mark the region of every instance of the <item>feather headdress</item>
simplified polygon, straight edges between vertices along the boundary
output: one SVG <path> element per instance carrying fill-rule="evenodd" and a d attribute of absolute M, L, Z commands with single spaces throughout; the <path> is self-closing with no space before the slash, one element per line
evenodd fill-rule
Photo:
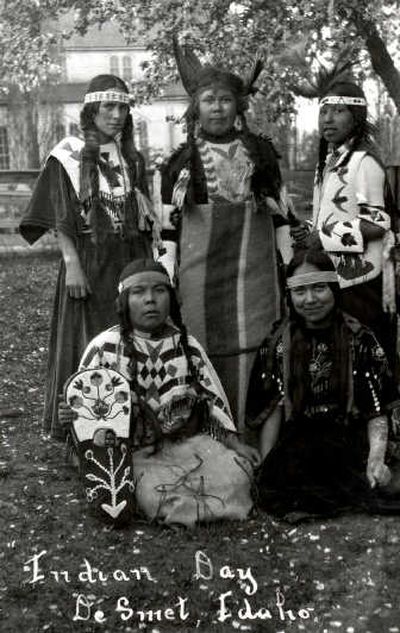
<path fill-rule="evenodd" d="M 173 49 L 179 73 L 184 87 L 188 94 L 193 97 L 200 88 L 216 83 L 226 84 L 237 96 L 245 98 L 251 94 L 257 93 L 257 89 L 254 85 L 263 68 L 263 61 L 261 56 L 257 56 L 251 69 L 247 76 L 243 79 L 237 75 L 231 72 L 209 64 L 203 65 L 192 50 L 187 46 L 182 46 L 179 44 L 176 36 L 173 36 Z"/>
<path fill-rule="evenodd" d="M 296 82 L 290 83 L 289 87 L 295 95 L 310 98 L 316 98 L 320 99 L 328 93 L 336 84 L 349 83 L 354 83 L 354 78 L 352 72 L 353 68 L 357 61 L 356 57 L 357 51 L 352 47 L 345 47 L 338 55 L 333 65 L 329 66 L 318 59 L 319 69 L 313 74 L 306 56 L 306 45 L 303 41 L 294 45 L 286 50 L 278 57 L 279 61 L 297 71 L 301 78 Z"/>
<path fill-rule="evenodd" d="M 199 73 L 202 71 L 203 67 L 200 61 L 194 52 L 188 46 L 181 47 L 178 43 L 177 37 L 173 35 L 173 49 L 180 77 L 181 77 L 182 83 L 186 91 L 189 95 L 193 95 L 197 89 L 197 81 Z"/>
<path fill-rule="evenodd" d="M 252 67 L 250 71 L 244 80 L 245 93 L 249 95 L 254 94 L 259 90 L 254 85 L 262 71 L 264 67 L 264 58 L 258 53 L 253 63 Z"/>

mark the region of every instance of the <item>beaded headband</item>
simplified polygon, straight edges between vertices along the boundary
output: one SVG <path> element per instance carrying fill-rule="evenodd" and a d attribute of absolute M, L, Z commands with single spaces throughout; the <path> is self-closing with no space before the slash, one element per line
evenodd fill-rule
<path fill-rule="evenodd" d="M 287 288 L 290 289 L 295 288 L 301 286 L 309 285 L 319 283 L 338 283 L 338 277 L 336 271 L 318 271 L 296 275 L 287 279 Z"/>
<path fill-rule="evenodd" d="M 338 105 L 338 104 L 342 105 L 365 106 L 367 105 L 366 99 L 361 97 L 357 97 L 332 95 L 329 95 L 322 98 L 319 103 L 320 107 L 321 107 L 327 104 Z"/>
<path fill-rule="evenodd" d="M 132 96 L 124 92 L 119 91 L 115 90 L 107 90 L 101 91 L 91 92 L 87 93 L 84 98 L 84 103 L 107 102 L 117 102 L 121 103 L 128 104 L 132 103 Z"/>
<path fill-rule="evenodd" d="M 142 275 L 145 274 L 151 273 L 153 280 L 156 280 L 158 283 L 167 285 L 169 287 L 171 284 L 168 275 L 158 271 L 150 270 L 143 270 L 143 271 L 135 273 L 129 276 L 121 281 L 118 286 L 119 295 L 125 290 L 138 283 L 139 280 Z"/>

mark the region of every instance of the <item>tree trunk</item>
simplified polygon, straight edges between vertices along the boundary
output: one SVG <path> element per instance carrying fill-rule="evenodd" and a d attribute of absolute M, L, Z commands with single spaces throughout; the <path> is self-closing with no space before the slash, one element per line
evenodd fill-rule
<path fill-rule="evenodd" d="M 36 169 L 40 168 L 40 157 L 38 137 L 38 118 L 35 98 L 28 94 L 25 100 L 26 107 L 27 139 L 28 161 L 28 168 L 32 169 Z"/>
<path fill-rule="evenodd" d="M 394 102 L 397 110 L 400 115 L 400 73 L 396 68 L 384 42 L 381 37 L 375 24 L 368 20 L 356 10 L 353 14 L 353 20 L 360 36 L 364 38 L 366 47 L 369 53 L 373 69 L 381 79 Z"/>

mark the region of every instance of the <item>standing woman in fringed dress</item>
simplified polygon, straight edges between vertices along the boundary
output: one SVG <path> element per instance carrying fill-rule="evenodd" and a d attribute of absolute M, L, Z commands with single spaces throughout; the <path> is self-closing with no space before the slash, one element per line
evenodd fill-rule
<path fill-rule="evenodd" d="M 29 206 L 20 226 L 20 232 L 29 243 L 33 243 L 49 229 L 56 229 L 62 257 L 57 283 L 50 335 L 48 369 L 43 428 L 57 438 L 64 434 L 58 423 L 57 401 L 66 380 L 77 368 L 83 351 L 94 336 L 116 322 L 115 300 L 118 277 L 125 265 L 135 257 L 152 257 L 152 233 L 157 231 L 148 197 L 144 160 L 134 146 L 132 117 L 129 112 L 131 99 L 126 84 L 114 75 L 98 75 L 90 82 L 81 113 L 81 126 L 84 138 L 66 137 L 51 152 L 40 175 Z"/>
<path fill-rule="evenodd" d="M 189 48 L 182 49 L 175 40 L 175 55 L 183 84 L 192 99 L 186 115 L 188 141 L 174 153 L 163 167 L 161 179 L 163 253 L 161 260 L 178 286 L 184 318 L 190 331 L 206 349 L 226 391 L 236 423 L 242 426 L 249 378 L 256 351 L 280 312 L 277 251 L 277 236 L 290 252 L 287 207 L 283 201 L 281 177 L 276 151 L 269 139 L 250 133 L 245 118 L 249 95 L 256 90 L 253 85 L 263 66 L 259 61 L 247 81 L 219 67 L 203 66 Z"/>

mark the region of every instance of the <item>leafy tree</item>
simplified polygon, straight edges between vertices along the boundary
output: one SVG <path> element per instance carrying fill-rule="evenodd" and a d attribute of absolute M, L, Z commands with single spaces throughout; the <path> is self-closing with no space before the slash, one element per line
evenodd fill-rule
<path fill-rule="evenodd" d="M 119 23 L 122 33 L 128 41 L 145 40 L 154 56 L 144 69 L 148 79 L 146 96 L 151 97 L 167 81 L 177 76 L 172 54 L 172 34 L 178 34 L 180 42 L 192 46 L 203 60 L 227 64 L 241 73 L 248 68 L 257 50 L 261 50 L 266 60 L 266 68 L 262 78 L 262 90 L 268 97 L 270 119 L 276 119 L 293 108 L 293 83 L 304 76 L 304 69 L 285 62 L 287 49 L 298 44 L 304 45 L 310 68 L 315 68 L 315 60 L 326 54 L 333 56 L 346 44 L 352 43 L 359 51 L 364 73 L 371 69 L 379 76 L 400 112 L 400 75 L 395 66 L 393 55 L 398 51 L 388 50 L 387 41 L 398 42 L 400 31 L 399 0 L 277 0 L 244 0 L 235 3 L 228 0 L 160 0 L 81 0 L 75 3 L 81 9 L 76 26 L 83 31 L 91 24 L 113 19 Z"/>
<path fill-rule="evenodd" d="M 49 85 L 60 78 L 60 68 L 57 64 L 59 42 L 49 22 L 68 9 L 75 12 L 75 29 L 83 35 L 89 26 L 112 20 L 118 23 L 122 34 L 128 42 L 143 41 L 153 54 L 144 66 L 145 80 L 135 87 L 139 99 L 148 99 L 160 92 L 168 81 L 178 79 L 172 52 L 172 36 L 177 33 L 180 43 L 190 45 L 203 61 L 227 65 L 240 74 L 248 71 L 256 52 L 260 51 L 266 60 L 265 69 L 259 80 L 260 93 L 255 111 L 257 122 L 263 124 L 285 119 L 294 109 L 293 87 L 318 67 L 318 59 L 334 58 L 344 45 L 352 44 L 359 51 L 357 71 L 361 78 L 373 70 L 380 78 L 400 113 L 400 75 L 395 65 L 400 32 L 399 0 L 270 0 L 197 0 L 61 0 L 4 0 L 0 7 L 0 84 L 16 102 L 21 103 L 26 114 L 27 127 L 32 130 L 30 166 L 38 165 L 37 118 L 38 108 Z M 308 63 L 295 65 L 287 52 L 294 47 L 302 50 Z"/>
<path fill-rule="evenodd" d="M 400 113 L 400 74 L 396 67 L 392 56 L 388 49 L 386 42 L 393 42 L 398 43 L 400 34 L 400 9 L 398 0 L 388 0 L 377 2 L 366 0 L 347 2 L 341 0 L 338 4 L 338 20 L 343 19 L 345 24 L 349 24 L 353 28 L 354 34 L 361 41 L 369 56 L 372 68 L 381 79 L 385 87 L 395 104 Z M 395 54 L 399 52 L 397 47 Z"/>
<path fill-rule="evenodd" d="M 40 161 L 39 133 L 43 136 L 48 130 L 39 130 L 39 109 L 51 100 L 51 87 L 60 77 L 61 69 L 57 62 L 57 37 L 47 24 L 50 18 L 55 18 L 62 9 L 63 3 L 56 0 L 4 0 L 0 6 L 0 90 L 8 101 L 10 126 L 15 133 L 13 137 L 14 145 L 24 147 L 24 152 L 19 155 L 16 166 L 20 168 L 39 167 Z M 65 2 L 65 9 L 68 9 L 71 3 Z"/>

